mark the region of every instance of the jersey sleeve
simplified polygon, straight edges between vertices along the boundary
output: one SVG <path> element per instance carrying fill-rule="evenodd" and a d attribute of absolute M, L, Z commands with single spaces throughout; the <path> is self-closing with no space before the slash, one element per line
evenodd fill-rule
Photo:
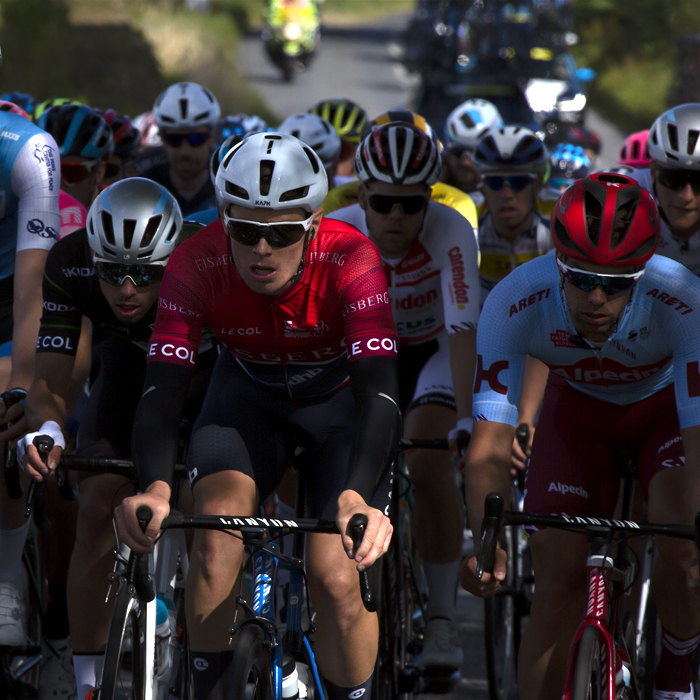
<path fill-rule="evenodd" d="M 82 313 L 76 289 L 65 273 L 61 255 L 66 247 L 62 244 L 51 249 L 47 259 L 44 273 L 42 290 L 43 300 L 43 308 L 36 353 L 51 352 L 70 355 L 76 354 L 81 332 Z"/>
<path fill-rule="evenodd" d="M 386 279 L 379 254 L 373 244 L 363 237 L 348 257 L 352 262 L 341 282 L 339 297 L 342 309 L 348 357 L 349 361 L 371 356 L 387 356 L 396 357 L 398 337 L 389 299 Z"/>
<path fill-rule="evenodd" d="M 439 258 L 445 327 L 448 335 L 461 331 L 477 329 L 481 298 L 478 264 L 478 248 L 471 224 L 462 216 L 452 210 L 442 207 L 441 212 L 444 218 L 444 225 L 438 225 L 440 245 L 438 252 Z"/>
<path fill-rule="evenodd" d="M 526 329 L 522 327 L 517 317 L 509 317 L 509 306 L 514 292 L 511 278 L 515 271 L 492 291 L 486 301 L 477 333 L 477 364 L 475 374 L 473 394 L 473 412 L 474 420 L 492 421 L 515 426 L 517 422 L 527 350 L 526 337 Z"/>
<path fill-rule="evenodd" d="M 194 370 L 200 344 L 204 322 L 205 310 L 204 302 L 208 277 L 197 272 L 195 256 L 191 244 L 195 240 L 191 239 L 181 244 L 170 257 L 161 286 L 156 321 L 148 349 L 148 362 L 158 361 L 172 363 Z"/>
<path fill-rule="evenodd" d="M 13 191 L 19 200 L 17 231 L 17 252 L 29 249 L 49 250 L 58 239 L 61 223 L 59 211 L 60 173 L 60 159 L 59 152 L 53 137 L 43 131 L 29 139 L 19 154 L 13 167 L 11 181 Z"/>

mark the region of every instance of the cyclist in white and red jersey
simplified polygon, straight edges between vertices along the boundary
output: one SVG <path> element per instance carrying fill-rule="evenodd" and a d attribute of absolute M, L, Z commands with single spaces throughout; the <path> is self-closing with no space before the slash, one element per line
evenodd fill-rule
<path fill-rule="evenodd" d="M 263 133 L 250 136 L 226 155 L 219 168 L 215 184 L 222 217 L 183 243 L 171 256 L 160 291 L 159 309 L 148 352 L 149 360 L 144 392 L 135 419 L 133 450 L 145 494 L 126 499 L 117 512 L 119 530 L 125 542 L 138 551 L 148 550 L 167 512 L 180 416 L 204 322 L 224 345 L 191 440 L 187 466 L 198 513 L 250 514 L 276 487 L 287 465 L 285 448 L 300 443 L 309 455 L 309 516 L 335 519 L 342 536 L 314 535 L 307 539 L 306 558 L 309 585 L 317 616 L 316 657 L 331 700 L 369 696 L 378 640 L 377 617 L 363 610 L 356 568 L 365 569 L 387 549 L 393 529 L 383 512 L 389 501 L 388 471 L 400 433 L 397 370 L 397 337 L 380 258 L 374 246 L 354 228 L 322 217 L 321 203 L 327 192 L 327 176 L 315 151 L 290 135 Z M 196 532 L 189 568 L 187 617 L 197 700 L 224 698 L 231 657 L 227 627 L 233 619 L 244 548 L 239 541 L 212 531 Z M 354 513 L 365 513 L 369 521 L 361 547 L 355 553 L 346 526 Z M 144 536 L 135 517 L 136 507 L 148 504 L 155 514 Z"/>
<path fill-rule="evenodd" d="M 484 497 L 492 490 L 510 494 L 509 465 L 526 356 L 530 355 L 549 365 L 549 378 L 526 476 L 525 511 L 611 518 L 615 511 L 620 481 L 620 450 L 627 449 L 637 454 L 640 484 L 648 503 L 649 521 L 691 523 L 700 506 L 700 357 L 700 282 L 679 263 L 653 254 L 659 237 L 659 214 L 652 196 L 632 178 L 601 172 L 576 182 L 563 193 L 552 214 L 552 234 L 557 254 L 544 256 L 520 266 L 492 291 L 482 311 L 474 389 L 474 430 L 466 470 L 466 494 L 473 525 L 482 522 Z M 520 646 L 518 679 L 522 700 L 560 700 L 569 646 L 585 609 L 587 540 L 578 534 L 543 528 L 529 537 L 536 584 L 529 622 Z M 655 700 L 691 699 L 692 656 L 700 638 L 700 612 L 691 599 L 699 593 L 686 582 L 686 571 L 698 556 L 692 543 L 660 537 L 652 588 L 663 630 L 663 644 L 655 679 Z M 494 577 L 474 578 L 475 556 L 469 557 L 461 571 L 463 586 L 480 596 L 493 595 L 505 575 L 505 554 L 499 550 Z"/>
<path fill-rule="evenodd" d="M 652 125 L 648 139 L 648 155 L 651 160 L 649 168 L 637 170 L 633 176 L 641 186 L 652 192 L 657 200 L 661 216 L 661 234 L 657 253 L 680 262 L 696 275 L 700 276 L 700 142 L 697 137 L 700 126 L 700 104 L 684 104 L 675 107 L 662 114 Z"/>
<path fill-rule="evenodd" d="M 335 211 L 331 216 L 356 226 L 377 245 L 382 258 L 401 346 L 399 353 L 400 404 L 405 417 L 405 438 L 440 438 L 456 426 L 471 431 L 471 389 L 474 369 L 476 328 L 479 312 L 478 252 L 473 230 L 468 221 L 453 209 L 430 200 L 431 188 L 439 176 L 441 162 L 436 144 L 419 127 L 403 122 L 390 122 L 375 128 L 364 140 L 356 156 L 355 169 L 361 181 L 358 204 Z M 414 531 L 430 591 L 427 611 L 428 621 L 421 666 L 426 675 L 449 676 L 460 668 L 462 655 L 456 628 L 455 594 L 463 530 L 463 507 L 449 455 L 429 450 L 412 450 L 405 456 L 415 488 Z"/>

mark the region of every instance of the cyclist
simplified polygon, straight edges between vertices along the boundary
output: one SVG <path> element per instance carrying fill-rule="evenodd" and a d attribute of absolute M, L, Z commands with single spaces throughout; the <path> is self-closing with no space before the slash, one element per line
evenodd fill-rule
<path fill-rule="evenodd" d="M 232 136 L 237 136 L 241 141 L 245 135 L 252 133 L 258 133 L 272 130 L 262 118 L 256 115 L 247 115 L 242 112 L 234 116 L 227 116 L 220 119 L 217 123 L 215 128 L 216 134 L 216 144 L 218 148 L 228 139 Z"/>
<path fill-rule="evenodd" d="M 478 224 L 477 210 L 471 198 L 465 193 L 445 183 L 437 182 L 432 186 L 431 193 L 432 200 L 455 209 L 466 218 L 476 232 Z M 382 114 L 367 124 L 365 136 L 375 127 L 395 121 L 404 122 L 418 127 L 431 138 L 440 150 L 442 147 L 430 126 L 423 117 L 407 110 L 393 110 Z M 358 202 L 360 182 L 356 180 L 337 187 L 330 191 L 323 203 L 323 211 L 327 215 L 343 207 L 349 206 Z"/>
<path fill-rule="evenodd" d="M 554 191 L 558 195 L 570 186 L 575 180 L 584 178 L 588 175 L 591 168 L 591 161 L 582 147 L 569 143 L 559 143 L 550 154 L 550 171 L 547 183 L 547 188 Z"/>
<path fill-rule="evenodd" d="M 106 187 L 121 179 L 135 176 L 137 172 L 136 160 L 141 149 L 141 135 L 138 129 L 134 127 L 130 117 L 117 114 L 114 110 L 110 109 L 103 112 L 99 110 L 94 110 L 102 116 L 112 129 L 114 148 L 107 161 L 105 171 L 105 176 L 102 184 Z"/>
<path fill-rule="evenodd" d="M 39 128 L 44 129 L 56 139 L 61 157 L 61 187 L 88 210 L 97 195 L 105 175 L 106 163 L 114 148 L 114 143 L 111 129 L 107 122 L 91 108 L 85 105 L 66 104 L 59 106 L 54 106 L 43 112 L 38 121 Z"/>
<path fill-rule="evenodd" d="M 618 162 L 620 165 L 627 166 L 637 169 L 644 168 L 648 168 L 651 162 L 648 147 L 649 130 L 643 130 L 629 135 L 624 141 L 619 152 Z"/>
<path fill-rule="evenodd" d="M 590 161 L 592 168 L 596 163 L 597 157 L 601 154 L 602 144 L 599 135 L 594 131 L 584 126 L 576 126 L 567 130 L 564 135 L 562 142 L 571 143 L 582 148 Z"/>
<path fill-rule="evenodd" d="M 146 365 L 146 350 L 156 313 L 160 282 L 169 256 L 185 228 L 201 228 L 195 224 L 183 224 L 177 201 L 162 186 L 139 177 L 117 182 L 99 194 L 90 211 L 87 227 L 62 240 L 52 249 L 47 262 L 43 287 L 44 311 L 37 346 L 37 373 L 26 403 L 33 431 L 19 442 L 20 455 L 27 452 L 26 468 L 33 477 L 47 472 L 30 443 L 36 434 L 51 434 L 56 445 L 49 458 L 51 470 L 57 464 L 65 444 L 63 433 L 67 418 L 66 405 L 71 403 L 71 382 L 81 330 L 81 316 L 89 318 L 102 345 L 99 372 L 81 417 L 78 436 L 78 455 L 131 458 L 131 433 L 136 406 L 142 392 Z M 91 688 L 100 674 L 111 615 L 111 605 L 105 605 L 109 584 L 107 576 L 113 567 L 114 536 L 110 508 L 129 493 L 128 480 L 117 475 L 91 475 L 81 480 L 77 534 L 71 558 L 68 581 L 69 618 L 79 699 Z M 213 361 L 213 350 L 200 354 L 196 373 L 198 389 L 205 388 Z M 188 403 L 188 414 L 193 420 L 203 398 L 202 394 Z M 132 239 L 128 226 L 134 225 Z"/>
<path fill-rule="evenodd" d="M 346 178 L 350 182 L 354 177 L 353 166 L 355 153 L 361 141 L 368 119 L 366 111 L 356 103 L 346 98 L 334 98 L 321 101 L 309 110 L 312 114 L 316 114 L 329 122 L 340 136 L 341 142 L 341 152 L 337 172 L 337 178 Z"/>
<path fill-rule="evenodd" d="M 25 395 L 33 379 L 36 340 L 41 314 L 41 280 L 48 251 L 58 238 L 60 225 L 59 210 L 59 157 L 57 144 L 51 136 L 20 115 L 2 111 L 0 117 L 0 239 L 0 383 L 3 393 L 13 389 L 19 395 Z M 24 504 L 9 498 L 4 481 L 0 485 L 0 641 L 0 645 L 20 646 L 25 640 L 22 616 L 22 552 L 29 527 L 27 519 L 23 516 Z M 23 406 L 19 404 L 7 409 L 3 400 L 0 404 L 0 425 L 12 420 L 14 429 L 0 434 L 3 441 L 13 441 L 26 430 L 26 421 L 23 417 Z"/>
<path fill-rule="evenodd" d="M 209 90 L 195 83 L 182 82 L 170 86 L 156 99 L 153 109 L 153 117 L 158 128 L 168 162 L 167 166 L 157 165 L 140 172 L 141 176 L 151 179 L 167 188 L 176 198 L 185 218 L 191 213 L 208 209 L 216 205 L 215 191 L 209 177 L 209 161 L 215 148 L 216 136 L 215 127 L 221 115 L 218 102 Z"/>
<path fill-rule="evenodd" d="M 471 422 L 471 390 L 474 366 L 474 346 L 479 309 L 477 246 L 470 224 L 452 209 L 430 200 L 430 189 L 440 174 L 440 157 L 435 143 L 419 128 L 399 121 L 376 127 L 362 143 L 356 157 L 356 171 L 361 183 L 358 204 L 333 212 L 332 217 L 354 225 L 373 241 L 381 253 L 401 345 L 399 353 L 400 405 L 405 418 L 405 438 L 438 438 L 457 426 L 469 431 Z M 405 456 L 415 488 L 414 533 L 429 587 L 426 639 L 421 663 L 425 672 L 440 675 L 454 673 L 463 661 L 456 628 L 455 590 L 460 559 L 463 527 L 462 503 L 449 455 L 427 450 L 412 450 Z"/>
<path fill-rule="evenodd" d="M 512 272 L 490 295 L 481 313 L 474 394 L 475 425 L 465 472 L 467 503 L 473 524 L 482 522 L 484 497 L 491 490 L 509 493 L 510 453 L 526 356 L 534 356 L 549 365 L 550 373 L 527 472 L 525 511 L 612 518 L 620 485 L 619 451 L 629 448 L 638 454 L 639 475 L 651 522 L 692 522 L 700 503 L 696 466 L 700 460 L 700 328 L 693 317 L 700 305 L 700 282 L 680 264 L 653 254 L 659 239 L 660 219 L 653 197 L 630 178 L 602 172 L 572 184 L 561 197 L 552 216 L 551 231 L 557 253 L 535 259 Z M 533 533 L 530 542 L 536 584 L 529 622 L 525 629 L 519 653 L 518 684 L 522 700 L 561 699 L 568 648 L 585 610 L 587 538 L 563 531 L 544 529 Z M 686 583 L 686 567 L 698 558 L 693 544 L 660 537 L 652 587 L 663 629 L 662 651 L 655 678 L 655 699 L 691 698 L 692 655 L 700 637 L 700 613 L 690 601 L 695 592 Z M 477 595 L 493 595 L 505 573 L 505 555 L 499 549 L 494 577 L 474 578 L 475 556 L 468 557 L 460 571 L 463 585 Z"/>
<path fill-rule="evenodd" d="M 700 104 L 691 104 L 678 105 L 662 114 L 653 124 L 649 134 L 648 147 L 651 160 L 649 169 L 636 170 L 634 176 L 640 185 L 650 190 L 657 199 L 661 215 L 661 235 L 657 253 L 669 257 L 682 263 L 696 275 L 700 275 L 700 145 L 694 135 L 700 127 Z"/>
<path fill-rule="evenodd" d="M 472 154 L 479 140 L 493 129 L 501 129 L 504 125 L 503 119 L 494 104 L 482 99 L 474 98 L 465 101 L 448 115 L 445 126 L 446 147 L 442 153 L 443 167 L 441 175 L 441 181 L 468 193 L 478 207 L 484 200 L 479 190 L 481 179 L 472 161 Z"/>
<path fill-rule="evenodd" d="M 284 120 L 276 131 L 292 135 L 308 145 L 315 151 L 323 163 L 328 179 L 330 189 L 342 183 L 336 180 L 337 170 L 341 152 L 341 142 L 340 137 L 328 121 L 314 114 L 308 113 L 293 115 Z"/>
<path fill-rule="evenodd" d="M 307 576 L 317 618 L 315 654 L 331 700 L 368 697 L 377 648 L 377 620 L 361 604 L 356 568 L 368 566 L 388 548 L 392 527 L 382 511 L 388 504 L 389 486 L 385 477 L 400 435 L 396 358 L 396 332 L 388 299 L 386 281 L 376 249 L 362 234 L 339 222 L 322 219 L 321 206 L 328 182 L 320 160 L 313 150 L 290 135 L 263 132 L 249 137 L 227 154 L 218 171 L 215 188 L 223 217 L 182 244 L 170 259 L 161 290 L 161 304 L 150 344 L 146 388 L 136 414 L 133 448 L 144 494 L 126 499 L 116 512 L 120 535 L 136 552 L 148 550 L 169 507 L 170 482 L 179 417 L 203 323 L 207 324 L 224 345 L 190 445 L 188 467 L 197 513 L 250 513 L 275 487 L 287 465 L 283 443 L 300 441 L 309 455 L 309 516 L 335 519 L 342 535 L 310 535 L 306 547 Z M 235 617 L 235 599 L 243 557 L 242 543 L 213 531 L 196 531 L 187 582 L 187 617 L 197 700 L 223 697 L 231 655 L 227 627 Z M 346 523 L 355 512 L 365 513 L 369 520 L 363 543 L 354 554 Z M 137 506 L 149 505 L 155 514 L 144 536 L 135 517 Z"/>

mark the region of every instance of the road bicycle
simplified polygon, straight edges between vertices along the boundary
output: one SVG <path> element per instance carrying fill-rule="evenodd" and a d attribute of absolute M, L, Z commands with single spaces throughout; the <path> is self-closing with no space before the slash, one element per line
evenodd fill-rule
<path fill-rule="evenodd" d="M 623 537 L 660 535 L 689 539 L 700 545 L 700 514 L 696 515 L 695 526 L 641 523 L 628 520 L 531 514 L 503 510 L 503 496 L 494 492 L 486 497 L 484 522 L 476 572 L 480 579 L 484 572 L 492 572 L 498 535 L 503 525 L 541 526 L 585 533 L 590 544 L 590 553 L 587 560 L 588 588 L 586 614 L 574 637 L 569 654 L 563 700 L 601 700 L 605 698 L 620 698 L 626 700 L 641 700 L 633 656 L 629 653 L 625 639 L 623 595 L 633 586 L 635 575 L 635 559 L 624 542 L 618 542 L 617 551 L 613 557 L 612 551 L 616 533 Z"/>

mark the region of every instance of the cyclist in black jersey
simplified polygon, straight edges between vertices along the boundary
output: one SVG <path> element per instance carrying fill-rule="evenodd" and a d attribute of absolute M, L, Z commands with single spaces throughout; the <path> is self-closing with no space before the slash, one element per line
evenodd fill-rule
<path fill-rule="evenodd" d="M 84 315 L 93 323 L 95 340 L 103 340 L 99 373 L 83 413 L 78 434 L 78 455 L 129 458 L 131 453 L 131 433 L 135 411 L 142 392 L 146 366 L 146 349 L 155 319 L 160 282 L 170 252 L 177 246 L 178 237 L 200 227 L 195 224 L 184 224 L 176 200 L 161 186 L 139 177 L 117 182 L 101 193 L 90 211 L 87 227 L 59 241 L 47 262 L 43 286 L 44 310 L 37 346 L 37 373 L 26 403 L 31 426 L 38 431 L 21 440 L 20 452 L 24 452 L 36 434 L 50 434 L 56 442 L 45 468 L 32 445 L 25 458 L 26 468 L 34 478 L 43 479 L 56 467 L 64 444 L 62 430 L 67 419 L 65 407 Z M 92 476 L 81 481 L 77 534 L 68 576 L 68 598 L 78 695 L 81 699 L 99 676 L 112 608 L 104 604 L 109 584 L 107 576 L 113 565 L 114 538 L 111 523 L 111 506 L 134 491 L 124 478 L 106 474 Z M 210 342 L 199 357 L 186 413 L 192 420 L 199 410 L 214 359 Z M 132 240 L 127 240 L 129 221 L 135 222 Z"/>

